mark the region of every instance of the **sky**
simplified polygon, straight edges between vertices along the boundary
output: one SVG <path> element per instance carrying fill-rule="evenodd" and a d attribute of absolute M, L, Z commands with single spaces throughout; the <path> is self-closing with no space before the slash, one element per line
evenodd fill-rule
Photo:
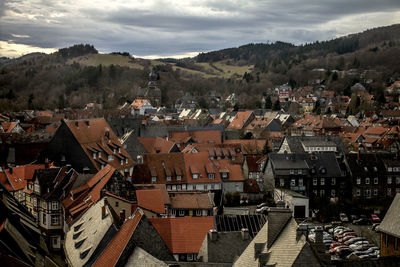
<path fill-rule="evenodd" d="M 0 0 L 0 56 L 16 57 L 33 52 L 52 53 L 58 49 L 82 43 L 92 44 L 100 53 L 121 52 L 128 52 L 136 56 L 146 58 L 195 56 L 200 52 L 212 51 L 252 43 L 282 41 L 300 44 L 325 40 L 378 27 L 400 23 L 400 0 L 394 0 L 231 0 L 138 0 L 134 1 L 128 0 Z"/>

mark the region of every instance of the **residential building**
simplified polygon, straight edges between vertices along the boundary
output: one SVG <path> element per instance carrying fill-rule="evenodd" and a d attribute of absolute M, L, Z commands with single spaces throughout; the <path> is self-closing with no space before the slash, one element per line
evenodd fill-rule
<path fill-rule="evenodd" d="M 400 212 L 399 214 L 400 207 L 400 194 L 398 193 L 395 197 L 380 225 L 376 228 L 380 234 L 380 257 L 395 256 L 400 256 L 400 247 L 399 249 L 400 241 Z"/>

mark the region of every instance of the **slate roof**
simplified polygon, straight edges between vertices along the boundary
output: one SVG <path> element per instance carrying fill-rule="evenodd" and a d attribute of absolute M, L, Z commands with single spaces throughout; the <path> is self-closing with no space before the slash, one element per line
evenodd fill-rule
<path fill-rule="evenodd" d="M 400 238 L 400 193 L 397 193 L 390 206 L 386 214 L 381 223 L 378 227 L 378 231 L 382 232 L 386 234 Z"/>
<path fill-rule="evenodd" d="M 291 151 L 291 153 L 298 153 L 305 152 L 303 146 L 302 147 L 302 142 L 306 142 L 309 144 L 313 142 L 317 142 L 319 144 L 324 141 L 331 142 L 329 143 L 334 142 L 336 145 L 338 153 L 343 154 L 347 153 L 347 150 L 343 143 L 342 139 L 338 136 L 286 136 L 285 139 L 287 142 Z"/>
<path fill-rule="evenodd" d="M 149 220 L 153 226 L 157 231 L 167 246 L 173 254 L 186 253 L 198 253 L 205 237 L 209 230 L 215 229 L 214 219 L 211 215 L 206 217 L 188 217 L 166 218 L 151 218 Z"/>
<path fill-rule="evenodd" d="M 218 215 L 214 216 L 215 218 L 215 224 L 217 232 L 236 231 L 240 231 L 244 228 L 249 230 L 249 234 L 252 239 L 257 234 L 266 222 L 267 218 L 261 214 L 256 215 Z"/>

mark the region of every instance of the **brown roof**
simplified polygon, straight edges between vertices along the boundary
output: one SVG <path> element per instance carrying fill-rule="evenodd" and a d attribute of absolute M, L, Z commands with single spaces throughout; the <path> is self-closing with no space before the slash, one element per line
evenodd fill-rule
<path fill-rule="evenodd" d="M 207 152 L 201 152 L 197 153 L 185 153 L 184 156 L 186 171 L 187 183 L 220 183 L 221 181 L 219 172 L 216 172 L 213 179 L 208 178 L 208 174 L 207 172 L 206 165 L 214 165 L 212 161 L 210 160 Z M 194 179 L 192 174 L 197 174 L 198 178 Z"/>
<path fill-rule="evenodd" d="M 166 140 L 166 139 L 159 137 L 137 137 L 138 140 L 143 146 L 148 153 L 169 153 L 175 144 L 174 142 Z"/>
<path fill-rule="evenodd" d="M 177 192 L 175 193 L 170 195 L 171 204 L 171 208 L 176 209 L 209 209 L 213 208 L 213 204 L 208 194 L 209 193 L 203 193 L 183 192 Z"/>
<path fill-rule="evenodd" d="M 104 118 L 98 118 L 96 119 L 81 120 L 67 121 L 63 121 L 67 126 L 83 149 L 88 157 L 96 168 L 97 170 L 101 170 L 101 165 L 105 166 L 105 165 L 109 164 L 118 170 L 120 170 L 132 167 L 135 164 L 128 154 L 122 146 L 117 136 L 113 132 Z M 112 156 L 112 160 L 108 160 L 108 156 Z M 100 152 L 101 158 L 97 157 Z M 96 159 L 94 159 L 94 154 L 96 154 Z M 129 161 L 126 163 L 126 158 Z"/>
<path fill-rule="evenodd" d="M 139 207 L 149 210 L 158 214 L 164 214 L 165 212 L 165 202 L 164 204 L 162 193 L 160 189 L 146 189 L 142 190 L 136 190 L 136 195 Z"/>
<path fill-rule="evenodd" d="M 182 153 L 162 153 L 158 154 L 145 154 L 143 157 L 143 164 L 139 164 L 134 168 L 133 177 L 133 183 L 138 184 L 152 184 L 151 177 L 153 176 L 157 177 L 156 184 L 179 184 L 186 183 L 186 178 L 185 165 Z M 172 172 L 171 181 L 167 181 L 166 176 L 167 178 L 166 171 L 167 169 Z M 181 180 L 177 180 L 177 176 L 181 175 Z"/>
<path fill-rule="evenodd" d="M 246 179 L 244 183 L 244 189 L 243 189 L 245 193 L 261 193 L 261 191 L 256 180 L 254 179 Z"/>
<path fill-rule="evenodd" d="M 380 127 L 370 127 L 363 133 L 366 135 L 379 135 L 379 136 L 384 134 L 389 130 L 388 128 Z"/>
<path fill-rule="evenodd" d="M 2 184 L 6 186 L 7 190 L 9 188 L 5 185 L 8 184 L 11 186 L 12 191 L 20 190 L 24 189 L 27 183 L 27 180 L 32 180 L 34 173 L 36 169 L 41 169 L 45 168 L 45 164 L 40 164 L 38 165 L 24 165 L 12 168 L 13 169 L 6 169 L 4 172 L 6 180 L 6 184 Z"/>
<path fill-rule="evenodd" d="M 131 104 L 130 106 L 135 109 L 140 109 L 146 102 L 150 103 L 151 102 L 146 99 L 135 99 Z"/>
<path fill-rule="evenodd" d="M 250 110 L 248 111 L 238 111 L 236 115 L 232 121 L 228 126 L 229 129 L 241 129 L 246 126 L 245 125 L 245 124 L 253 113 L 254 112 Z"/>
<path fill-rule="evenodd" d="M 254 139 L 246 140 L 239 139 L 235 140 L 226 140 L 225 139 L 224 144 L 240 144 L 242 153 L 246 155 L 249 154 L 262 154 L 262 153 L 266 140 L 260 139 Z"/>
<path fill-rule="evenodd" d="M 173 254 L 186 253 L 198 253 L 200 249 L 206 234 L 212 229 L 215 229 L 214 220 L 214 216 L 209 216 L 205 217 L 189 217 L 167 218 L 154 218 L 148 219 L 152 224 L 168 247 Z"/>
<path fill-rule="evenodd" d="M 246 160 L 248 168 L 249 171 L 252 172 L 257 172 L 258 170 L 258 163 L 257 165 L 258 160 L 262 157 L 258 156 L 246 156 Z"/>

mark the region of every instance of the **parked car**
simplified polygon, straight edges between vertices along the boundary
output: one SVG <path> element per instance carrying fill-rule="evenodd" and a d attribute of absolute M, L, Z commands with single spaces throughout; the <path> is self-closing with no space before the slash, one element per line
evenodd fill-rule
<path fill-rule="evenodd" d="M 349 220 L 346 214 L 344 213 L 340 213 L 339 215 L 341 223 L 342 222 L 349 222 Z"/>
<path fill-rule="evenodd" d="M 354 215 L 350 215 L 350 220 L 353 221 L 359 219 L 359 217 L 358 216 L 353 214 Z"/>
<path fill-rule="evenodd" d="M 346 257 L 346 259 L 349 259 L 354 255 L 358 257 L 362 256 L 360 255 L 365 255 L 367 254 L 363 251 L 355 251 L 353 252 Z"/>
<path fill-rule="evenodd" d="M 375 246 L 374 247 L 370 247 L 365 251 L 364 252 L 368 254 L 378 254 L 379 252 L 379 248 Z"/>
<path fill-rule="evenodd" d="M 336 254 L 342 258 L 344 258 L 348 255 L 354 251 L 349 248 L 343 247 L 344 248 L 337 249 L 337 253 Z"/>
<path fill-rule="evenodd" d="M 264 206 L 265 207 L 261 207 L 256 209 L 256 213 L 266 214 L 267 212 L 268 207 Z"/>
<path fill-rule="evenodd" d="M 380 223 L 381 221 L 379 217 L 375 214 L 371 214 L 371 219 L 372 223 Z"/>
<path fill-rule="evenodd" d="M 331 244 L 330 247 L 331 249 L 337 247 L 337 246 L 341 246 L 342 244 L 339 242 L 335 242 Z"/>
<path fill-rule="evenodd" d="M 345 248 L 349 248 L 348 246 L 344 245 L 341 245 L 337 246 L 333 248 L 332 247 L 329 251 L 330 254 L 336 254 L 339 249 Z"/>
<path fill-rule="evenodd" d="M 357 237 L 357 235 L 351 236 L 353 235 L 351 235 L 343 237 L 340 241 L 339 239 L 338 241 L 343 243 L 353 238 Z"/>
<path fill-rule="evenodd" d="M 363 241 L 367 240 L 363 237 L 354 237 L 344 242 L 345 245 L 350 245 L 356 243 L 354 242 Z"/>
<path fill-rule="evenodd" d="M 364 240 L 359 240 L 361 241 L 358 241 L 354 243 L 349 245 L 350 248 L 354 250 L 358 250 L 355 248 L 360 248 L 360 246 L 363 247 L 369 245 L 369 242 Z"/>

